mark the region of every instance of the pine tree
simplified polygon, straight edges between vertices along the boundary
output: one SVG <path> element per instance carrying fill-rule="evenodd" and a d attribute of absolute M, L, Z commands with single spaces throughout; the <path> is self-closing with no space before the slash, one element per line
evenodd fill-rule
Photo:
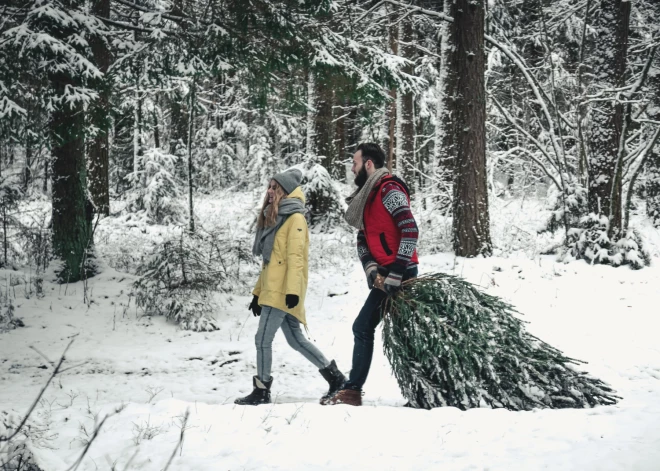
<path fill-rule="evenodd" d="M 79 0 L 48 1 L 36 0 L 26 8 L 21 23 L 4 32 L 5 46 L 11 49 L 20 50 L 34 62 L 39 62 L 44 66 L 35 70 L 38 75 L 43 73 L 48 85 L 43 94 L 46 107 L 50 112 L 47 128 L 50 140 L 52 179 L 52 240 L 54 256 L 63 263 L 58 270 L 59 281 L 78 281 L 89 273 L 86 264 L 93 244 L 91 223 L 92 207 L 87 198 L 86 164 L 85 157 L 85 112 L 98 95 L 91 85 L 102 77 L 101 73 L 89 58 L 88 40 L 98 35 L 103 28 L 102 24 L 88 15 Z"/>
<path fill-rule="evenodd" d="M 63 282 L 75 282 L 89 274 L 85 261 L 92 246 L 92 214 L 91 205 L 87 197 L 87 174 L 84 144 L 85 118 L 84 107 L 90 103 L 85 103 L 84 98 L 75 96 L 75 90 L 80 89 L 84 86 L 84 78 L 80 72 L 74 68 L 73 60 L 88 60 L 78 50 L 60 58 L 54 49 L 55 65 L 47 71 L 55 107 L 50 117 L 49 126 L 52 149 L 52 202 L 53 253 L 64 263 L 57 276 Z M 59 23 L 54 16 L 39 15 L 35 10 L 35 26 L 48 34 L 59 43 L 68 43 L 68 48 L 75 50 L 76 46 L 68 42 L 86 28 L 75 16 L 82 4 L 76 0 L 68 0 L 53 4 L 60 14 L 69 21 Z M 98 78 L 100 73 L 90 62 L 86 72 L 94 78 Z M 37 7 L 50 8 L 50 4 Z"/>
<path fill-rule="evenodd" d="M 403 395 L 412 407 L 429 409 L 434 407 L 449 406 L 464 410 L 476 407 L 505 408 L 511 410 L 530 410 L 534 408 L 579 408 L 615 404 L 619 398 L 612 389 L 601 381 L 575 369 L 581 362 L 571 358 L 527 332 L 513 307 L 498 298 L 487 294 L 460 278 L 438 272 L 405 282 L 403 291 L 388 301 L 383 327 L 383 340 L 385 351 Z"/>

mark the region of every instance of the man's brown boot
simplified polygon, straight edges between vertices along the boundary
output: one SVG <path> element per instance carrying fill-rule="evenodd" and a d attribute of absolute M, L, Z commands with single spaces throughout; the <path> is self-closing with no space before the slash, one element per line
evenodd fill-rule
<path fill-rule="evenodd" d="M 362 395 L 362 391 L 355 390 L 351 389 L 342 389 L 324 403 L 324 405 L 334 405 L 343 404 L 355 406 L 362 406 L 362 401 L 361 397 Z"/>

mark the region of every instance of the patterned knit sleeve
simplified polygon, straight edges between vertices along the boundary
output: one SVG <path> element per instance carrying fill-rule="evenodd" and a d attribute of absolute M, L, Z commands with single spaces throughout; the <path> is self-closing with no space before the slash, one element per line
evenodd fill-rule
<path fill-rule="evenodd" d="M 370 262 L 374 262 L 374 259 L 372 255 L 369 250 L 366 239 L 366 236 L 363 230 L 359 230 L 357 236 L 357 250 L 358 256 L 364 268 Z"/>
<path fill-rule="evenodd" d="M 406 195 L 398 185 L 393 183 L 388 183 L 383 188 L 381 192 L 383 205 L 392 216 L 396 225 L 401 233 L 401 241 L 397 253 L 395 263 L 402 272 L 410 265 L 412 256 L 416 248 L 418 239 L 418 228 L 410 207 L 408 199 Z"/>

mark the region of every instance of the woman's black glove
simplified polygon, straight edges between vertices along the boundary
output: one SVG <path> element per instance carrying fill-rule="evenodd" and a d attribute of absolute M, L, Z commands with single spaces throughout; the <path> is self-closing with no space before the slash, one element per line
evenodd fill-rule
<path fill-rule="evenodd" d="M 291 294 L 287 294 L 285 297 L 285 301 L 286 305 L 289 309 L 292 309 L 298 305 L 299 301 L 299 296 Z"/>
<path fill-rule="evenodd" d="M 254 295 L 253 294 L 253 299 L 250 305 L 249 304 L 249 309 L 253 314 L 256 318 L 256 316 L 260 316 L 262 308 L 261 307 L 258 303 L 258 296 Z"/>

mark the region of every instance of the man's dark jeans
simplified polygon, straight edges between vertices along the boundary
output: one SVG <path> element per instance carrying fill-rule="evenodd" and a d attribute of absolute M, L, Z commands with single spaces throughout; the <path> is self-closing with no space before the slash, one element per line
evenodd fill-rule
<path fill-rule="evenodd" d="M 357 317 L 353 325 L 354 341 L 354 346 L 350 376 L 344 388 L 349 389 L 361 390 L 367 378 L 372 360 L 374 345 L 374 337 L 376 328 L 382 319 L 384 302 L 388 295 L 380 289 L 373 288 L 370 292 L 365 303 Z M 413 267 L 404 272 L 403 281 L 417 276 L 418 271 L 417 267 Z"/>

